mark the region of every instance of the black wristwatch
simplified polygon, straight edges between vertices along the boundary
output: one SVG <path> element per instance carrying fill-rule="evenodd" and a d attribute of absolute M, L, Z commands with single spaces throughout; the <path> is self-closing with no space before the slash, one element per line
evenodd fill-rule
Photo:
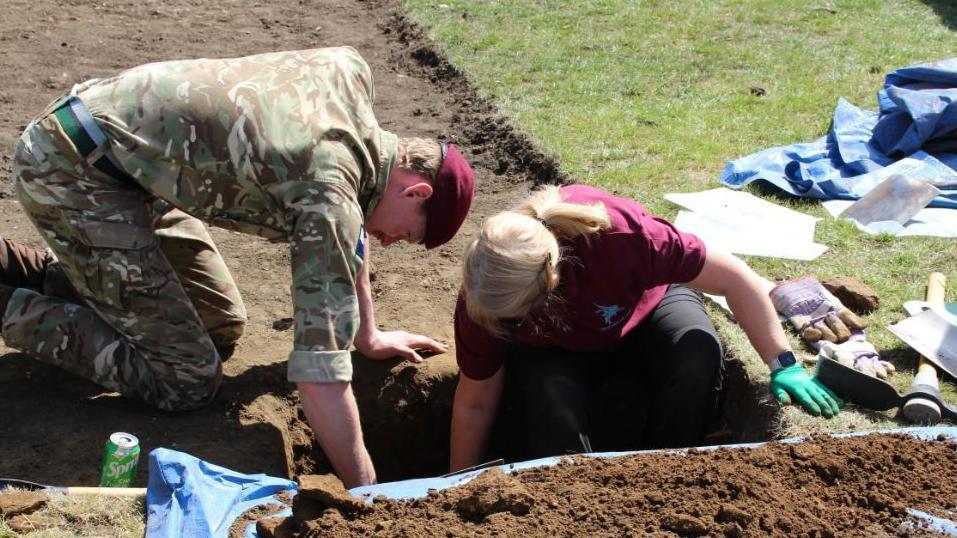
<path fill-rule="evenodd" d="M 772 373 L 783 368 L 788 367 L 797 363 L 796 358 L 792 351 L 784 351 L 776 356 L 769 364 L 769 368 Z"/>

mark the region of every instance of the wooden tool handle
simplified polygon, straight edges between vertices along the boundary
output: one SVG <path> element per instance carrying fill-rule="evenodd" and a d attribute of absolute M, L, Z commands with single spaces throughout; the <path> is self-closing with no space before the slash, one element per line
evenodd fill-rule
<path fill-rule="evenodd" d="M 141 497 L 146 495 L 146 488 L 132 488 L 110 487 L 67 487 L 63 489 L 67 495 L 97 495 L 108 496 L 131 497 Z"/>
<path fill-rule="evenodd" d="M 944 303 L 945 299 L 946 277 L 943 273 L 935 272 L 930 275 L 926 293 L 926 302 Z M 919 360 L 918 369 L 918 376 L 926 376 L 931 375 L 936 379 L 937 373 L 935 366 L 925 358 L 922 355 Z"/>
<path fill-rule="evenodd" d="M 926 302 L 943 303 L 945 300 L 946 277 L 943 273 L 935 272 L 930 275 L 926 295 Z"/>

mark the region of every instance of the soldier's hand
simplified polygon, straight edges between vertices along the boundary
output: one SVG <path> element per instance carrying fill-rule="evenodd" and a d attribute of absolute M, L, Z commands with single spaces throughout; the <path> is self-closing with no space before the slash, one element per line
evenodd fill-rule
<path fill-rule="evenodd" d="M 356 347 L 358 351 L 368 358 L 379 360 L 383 359 L 400 358 L 415 363 L 420 363 L 424 360 L 417 351 L 430 351 L 436 353 L 443 353 L 448 350 L 447 346 L 426 336 L 414 334 L 403 331 L 377 331 L 365 341 L 356 340 Z"/>

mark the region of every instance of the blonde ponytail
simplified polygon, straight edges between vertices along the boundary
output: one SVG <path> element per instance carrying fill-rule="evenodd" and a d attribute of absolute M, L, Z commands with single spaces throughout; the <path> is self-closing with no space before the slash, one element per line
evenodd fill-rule
<path fill-rule="evenodd" d="M 607 212 L 602 204 L 588 205 L 564 202 L 560 190 L 557 186 L 548 186 L 534 193 L 517 207 L 514 211 L 527 215 L 543 222 L 548 229 L 564 237 L 571 238 L 581 235 L 589 235 L 610 228 L 611 222 Z"/>
<path fill-rule="evenodd" d="M 480 237 L 467 246 L 463 261 L 463 284 L 469 317 L 498 337 L 506 335 L 500 320 L 524 317 L 530 309 L 542 302 L 558 285 L 558 265 L 561 256 L 557 236 L 569 238 L 596 233 L 610 227 L 610 218 L 602 204 L 586 205 L 564 202 L 558 187 L 551 186 L 534 193 L 515 208 L 490 217 L 483 226 Z"/>

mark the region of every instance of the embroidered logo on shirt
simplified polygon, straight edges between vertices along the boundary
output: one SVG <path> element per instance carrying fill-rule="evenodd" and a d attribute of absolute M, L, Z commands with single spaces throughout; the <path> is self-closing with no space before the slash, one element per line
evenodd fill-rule
<path fill-rule="evenodd" d="M 605 326 L 603 330 L 611 328 L 621 323 L 625 319 L 624 312 L 624 308 L 618 305 L 612 305 L 606 306 L 595 303 L 596 311 L 603 319 Z"/>

